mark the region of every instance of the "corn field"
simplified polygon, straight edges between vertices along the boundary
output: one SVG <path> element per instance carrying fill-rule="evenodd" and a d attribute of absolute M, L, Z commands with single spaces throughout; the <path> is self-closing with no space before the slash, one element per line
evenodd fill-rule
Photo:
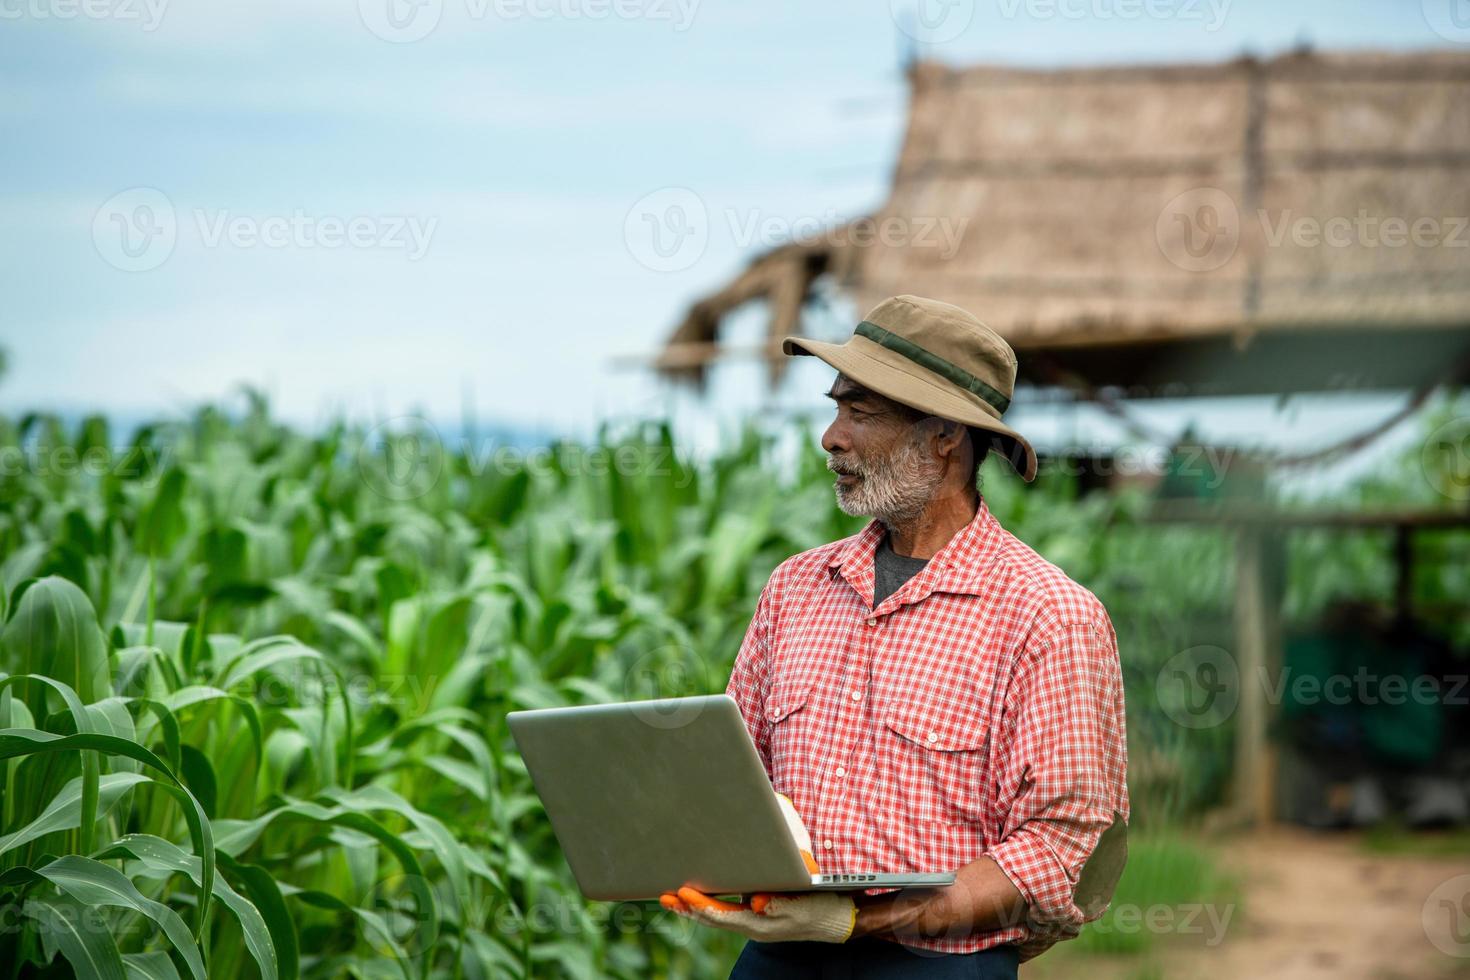
<path fill-rule="evenodd" d="M 256 396 L 240 414 L 205 407 L 186 420 L 145 426 L 119 446 L 100 417 L 69 427 L 46 415 L 0 420 L 0 642 L 0 923 L 0 969 L 7 977 L 218 978 L 642 977 L 721 974 L 738 945 L 649 905 L 581 900 L 503 722 L 509 709 L 719 691 L 768 572 L 784 557 L 853 532 L 863 523 L 838 512 L 815 431 L 793 457 L 752 427 L 708 460 L 691 461 L 662 424 L 630 425 L 585 447 L 563 442 L 540 454 L 479 452 L 473 438 L 451 447 L 420 422 L 365 431 L 342 423 L 310 436 L 278 424 Z M 1219 533 L 1187 535 L 1136 525 L 1140 498 L 1077 494 L 1064 476 L 1024 489 L 996 464 L 987 464 L 985 495 L 1006 526 L 1099 593 L 1113 613 L 1129 682 L 1131 748 L 1136 759 L 1190 760 L 1153 786 L 1146 761 L 1135 778 L 1143 812 L 1165 821 L 1205 804 L 1220 790 L 1229 728 L 1187 733 L 1161 719 L 1148 689 L 1163 659 L 1200 639 L 1200 624 L 1228 620 L 1229 544 Z M 1376 587 L 1388 560 L 1324 545 L 1345 586 Z"/>

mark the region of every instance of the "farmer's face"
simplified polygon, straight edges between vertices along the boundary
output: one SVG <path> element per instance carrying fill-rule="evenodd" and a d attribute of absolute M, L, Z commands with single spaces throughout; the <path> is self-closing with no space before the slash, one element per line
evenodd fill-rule
<path fill-rule="evenodd" d="M 866 389 L 840 374 L 827 394 L 836 404 L 836 417 L 823 434 L 822 447 L 829 453 L 828 468 L 838 474 L 835 490 L 839 508 L 851 516 L 873 516 L 887 524 L 910 520 L 920 514 L 939 488 L 944 473 L 943 462 L 933 450 L 933 439 L 922 424 L 923 414 Z"/>

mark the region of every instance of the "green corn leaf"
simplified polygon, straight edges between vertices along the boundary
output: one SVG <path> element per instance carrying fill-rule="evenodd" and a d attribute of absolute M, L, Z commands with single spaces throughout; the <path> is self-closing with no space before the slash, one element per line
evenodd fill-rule
<path fill-rule="evenodd" d="M 67 707 L 77 734 L 90 733 L 93 729 L 93 716 L 74 689 L 64 681 L 39 674 L 28 673 L 9 676 L 0 681 L 0 704 L 5 706 L 0 715 L 8 717 L 9 691 L 12 686 L 33 682 L 49 687 L 60 695 Z M 100 769 L 97 755 L 93 752 L 82 752 L 80 759 L 81 775 L 78 823 L 80 849 L 87 853 L 92 849 L 99 806 L 98 798 Z M 72 625 L 85 633 L 87 629 L 79 622 Z M 44 702 L 38 699 L 35 704 L 39 708 Z M 76 648 L 85 645 L 77 642 Z M 95 620 L 90 625 L 95 628 Z"/>
<path fill-rule="evenodd" d="M 439 819 L 418 810 L 400 796 L 381 786 L 367 786 L 352 793 L 333 788 L 324 792 L 323 796 L 344 807 L 364 812 L 387 811 L 403 817 L 424 837 L 449 878 L 456 899 L 462 906 L 470 897 L 468 874 L 462 847 Z"/>
<path fill-rule="evenodd" d="M 257 762 L 263 749 L 264 740 L 259 712 L 254 703 L 244 697 L 232 694 L 216 687 L 208 686 L 188 686 L 167 694 L 162 700 L 166 707 L 176 715 L 193 706 L 218 700 L 228 702 L 239 708 L 250 729 L 256 750 Z"/>
<path fill-rule="evenodd" d="M 49 881 L 82 905 L 124 908 L 139 913 L 156 923 L 184 960 L 195 980 L 205 980 L 205 967 L 199 949 L 183 920 L 175 911 L 142 895 L 131 881 L 117 869 L 95 860 L 76 855 L 67 855 L 35 869 L 11 869 L 28 871 L 39 879 Z"/>
<path fill-rule="evenodd" d="M 413 959 L 395 935 L 393 929 L 384 917 L 374 910 L 350 905 L 334 895 L 316 890 L 299 889 L 292 886 L 283 886 L 282 893 L 315 907 L 351 914 L 362 923 L 363 930 L 371 942 L 390 952 L 402 971 L 405 980 L 411 980 L 409 965 Z"/>
<path fill-rule="evenodd" d="M 0 855 L 50 833 L 78 828 L 81 822 L 82 778 L 78 777 L 68 781 L 37 818 L 8 835 L 0 836 Z M 149 776 L 135 773 L 115 773 L 101 776 L 99 782 L 99 817 L 111 811 L 123 794 L 138 784 L 153 781 Z"/>
<path fill-rule="evenodd" d="M 220 854 L 220 861 L 243 886 L 251 901 L 266 923 L 277 957 L 279 980 L 297 980 L 299 973 L 299 947 L 296 928 L 278 884 L 271 874 L 259 866 L 237 862 L 227 854 Z"/>
<path fill-rule="evenodd" d="M 289 980 L 297 975 L 293 943 L 289 970 L 284 971 L 273 934 L 257 906 L 242 896 L 221 876 L 216 876 L 212 883 L 213 894 L 239 921 L 246 945 L 260 970 L 263 980 L 275 980 L 284 976 Z M 159 837 L 145 834 L 127 834 L 98 855 L 103 858 L 127 858 L 138 862 L 152 872 L 166 874 L 183 873 L 197 886 L 203 887 L 203 864 L 198 857 Z"/>
<path fill-rule="evenodd" d="M 192 845 L 203 860 L 202 883 L 198 904 L 199 914 L 194 935 L 201 936 L 207 921 L 215 869 L 213 830 L 199 803 L 160 759 L 150 751 L 137 743 L 105 735 L 85 734 L 62 736 L 36 730 L 0 729 L 0 759 L 16 758 L 50 752 L 92 750 L 130 758 L 156 769 L 169 777 L 171 784 L 157 783 L 160 789 L 173 796 L 179 802 L 189 828 Z M 85 779 L 83 808 L 85 814 Z M 95 805 L 92 817 L 95 823 Z"/>
<path fill-rule="evenodd" d="M 59 951 L 71 966 L 79 980 L 126 980 L 125 968 L 114 938 L 100 913 L 67 896 L 54 898 L 30 898 L 23 907 L 23 914 L 34 921 L 43 941 L 43 946 L 49 954 Z"/>
<path fill-rule="evenodd" d="M 128 980 L 180 980 L 176 967 L 166 953 L 159 952 L 123 954 L 123 963 Z"/>

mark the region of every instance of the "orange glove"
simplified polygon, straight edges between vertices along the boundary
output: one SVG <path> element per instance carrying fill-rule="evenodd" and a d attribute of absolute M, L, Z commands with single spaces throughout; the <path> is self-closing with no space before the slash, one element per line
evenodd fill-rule
<path fill-rule="evenodd" d="M 839 943 L 849 939 L 856 925 L 857 909 L 851 895 L 835 892 L 815 892 L 790 895 L 754 894 L 748 903 L 729 903 L 686 886 L 673 893 L 666 892 L 660 898 L 660 904 L 665 908 L 710 926 L 738 932 L 758 941 L 821 941 Z M 777 794 L 783 815 L 809 870 L 815 875 L 819 867 L 811 853 L 811 839 L 788 797 Z"/>

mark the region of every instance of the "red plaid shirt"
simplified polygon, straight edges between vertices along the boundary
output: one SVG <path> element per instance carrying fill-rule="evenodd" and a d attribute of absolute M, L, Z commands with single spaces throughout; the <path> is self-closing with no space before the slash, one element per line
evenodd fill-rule
<path fill-rule="evenodd" d="M 775 789 L 791 798 L 812 836 L 817 860 L 825 872 L 950 872 L 988 855 L 1018 888 L 1029 908 L 1024 925 L 904 942 L 944 952 L 966 952 L 1018 942 L 1027 958 L 1059 939 L 1074 936 L 1100 909 L 1083 910 L 1072 901 L 1079 872 L 1116 813 L 1128 818 L 1124 705 L 1115 635 L 1105 609 L 1094 596 L 1001 527 L 982 500 L 974 518 L 900 589 L 873 608 L 875 550 L 885 530 L 876 519 L 854 536 L 794 556 L 776 567 L 761 595 L 726 689 L 737 702 Z"/>

